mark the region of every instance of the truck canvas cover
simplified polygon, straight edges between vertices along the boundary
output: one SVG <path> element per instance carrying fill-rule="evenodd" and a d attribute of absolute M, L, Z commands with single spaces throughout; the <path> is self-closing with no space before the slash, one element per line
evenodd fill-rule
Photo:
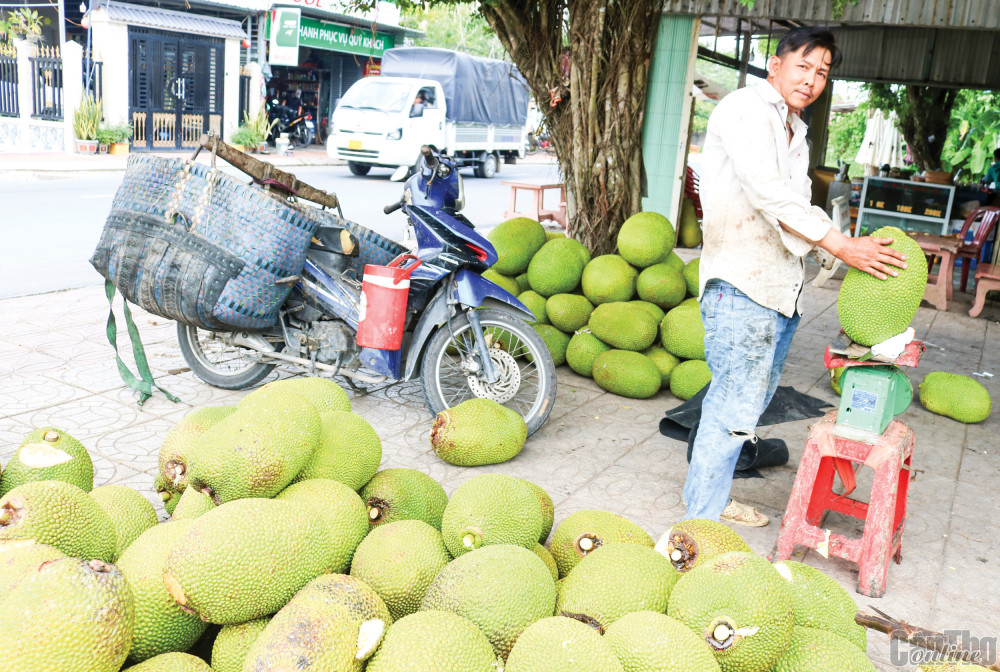
<path fill-rule="evenodd" d="M 472 56 L 464 53 L 434 48 L 407 47 L 389 49 L 382 55 L 381 74 L 385 76 L 431 79 L 440 83 L 446 96 L 448 121 L 501 125 L 523 126 L 526 122 L 529 92 L 527 84 L 514 65 L 502 61 Z"/>

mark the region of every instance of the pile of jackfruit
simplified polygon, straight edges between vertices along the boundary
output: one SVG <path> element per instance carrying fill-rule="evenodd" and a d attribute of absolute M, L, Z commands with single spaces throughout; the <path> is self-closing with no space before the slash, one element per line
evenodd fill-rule
<path fill-rule="evenodd" d="M 698 258 L 686 264 L 674 251 L 676 232 L 668 219 L 656 212 L 641 212 L 627 219 L 616 238 L 618 253 L 592 257 L 587 247 L 561 233 L 546 232 L 537 221 L 520 217 L 503 222 L 488 234 L 500 258 L 484 276 L 517 297 L 535 316 L 532 326 L 542 336 L 557 367 L 566 364 L 577 374 L 593 378 L 602 389 L 631 398 L 651 398 L 665 388 L 684 401 L 698 393 L 711 379 L 704 348 L 704 331 L 698 301 Z"/>
<path fill-rule="evenodd" d="M 231 406 L 192 410 L 163 438 L 155 486 L 171 518 L 162 523 L 143 494 L 117 484 L 93 489 L 94 466 L 86 449 L 68 433 L 48 426 L 29 433 L 0 475 L 0 669 L 9 672 L 48 670 L 102 672 L 273 672 L 294 670 L 320 672 L 640 672 L 873 671 L 852 596 L 820 571 L 794 561 L 772 564 L 752 551 L 734 531 L 715 521 L 688 520 L 674 525 L 657 542 L 635 522 L 602 510 L 576 510 L 554 528 L 554 501 L 541 487 L 499 472 L 472 476 L 449 497 L 438 481 L 407 467 L 378 471 L 382 445 L 369 424 L 351 411 L 347 395 L 329 379 L 305 378 L 271 382 Z"/>

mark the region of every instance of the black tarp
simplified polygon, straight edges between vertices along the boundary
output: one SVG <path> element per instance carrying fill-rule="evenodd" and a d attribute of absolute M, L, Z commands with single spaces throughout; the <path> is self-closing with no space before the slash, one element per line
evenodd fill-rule
<path fill-rule="evenodd" d="M 526 82 L 513 64 L 443 49 L 416 47 L 391 48 L 382 54 L 381 75 L 386 76 L 428 79 L 439 82 L 443 88 L 447 104 L 447 120 L 455 122 L 469 122 L 485 124 L 522 126 L 526 123 L 529 92 Z"/>

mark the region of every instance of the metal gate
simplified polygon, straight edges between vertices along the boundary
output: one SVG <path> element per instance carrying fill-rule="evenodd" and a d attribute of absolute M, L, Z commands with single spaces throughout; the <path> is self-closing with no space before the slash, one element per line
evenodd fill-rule
<path fill-rule="evenodd" d="M 201 134 L 213 130 L 218 134 L 221 130 L 223 103 L 223 63 L 224 43 L 222 39 L 201 37 L 129 27 L 130 51 L 129 113 L 133 124 L 133 150 L 150 150 L 190 149 L 196 147 Z"/>

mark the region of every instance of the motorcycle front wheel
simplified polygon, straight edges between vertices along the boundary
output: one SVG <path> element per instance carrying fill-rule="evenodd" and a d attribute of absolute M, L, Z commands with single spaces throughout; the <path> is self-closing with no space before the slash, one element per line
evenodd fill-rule
<path fill-rule="evenodd" d="M 295 147 L 306 147 L 312 144 L 314 139 L 314 132 L 301 124 L 295 127 L 295 131 L 290 135 L 290 140 Z"/>
<path fill-rule="evenodd" d="M 498 375 L 497 381 L 491 384 L 485 378 L 479 354 L 476 350 L 472 328 L 467 316 L 462 314 L 442 326 L 429 341 L 421 366 L 421 375 L 425 399 L 428 407 L 435 414 L 474 397 L 489 398 L 521 414 L 526 422 L 529 436 L 542 426 L 551 412 L 556 396 L 556 375 L 552 357 L 544 342 L 534 329 L 521 319 L 505 311 L 488 309 L 477 311 L 482 331 L 488 345 L 491 359 Z"/>
<path fill-rule="evenodd" d="M 229 343 L 225 339 L 223 332 L 213 332 L 178 323 L 177 328 L 177 339 L 184 360 L 199 379 L 213 386 L 229 390 L 238 390 L 252 387 L 270 374 L 275 365 L 259 363 L 254 357 L 254 351 Z"/>

